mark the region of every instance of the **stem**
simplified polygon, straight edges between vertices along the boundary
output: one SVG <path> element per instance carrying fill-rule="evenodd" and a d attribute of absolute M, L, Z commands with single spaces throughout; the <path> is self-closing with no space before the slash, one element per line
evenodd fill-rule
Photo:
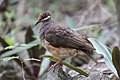
<path fill-rule="evenodd" d="M 80 74 L 81 74 L 87 77 L 89 76 L 87 73 L 80 69 L 75 67 L 75 66 L 72 65 L 67 63 L 64 61 L 60 63 L 62 63 L 62 64 L 74 70 Z M 50 58 L 51 61 L 58 62 L 60 60 L 52 56 L 48 55 L 43 55 L 39 57 L 43 57 Z"/>

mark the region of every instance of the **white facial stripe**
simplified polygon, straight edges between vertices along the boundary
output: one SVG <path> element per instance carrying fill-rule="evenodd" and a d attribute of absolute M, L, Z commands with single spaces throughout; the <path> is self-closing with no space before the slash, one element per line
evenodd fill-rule
<path fill-rule="evenodd" d="M 50 18 L 52 16 L 49 16 L 43 19 L 41 20 L 44 21 Z"/>

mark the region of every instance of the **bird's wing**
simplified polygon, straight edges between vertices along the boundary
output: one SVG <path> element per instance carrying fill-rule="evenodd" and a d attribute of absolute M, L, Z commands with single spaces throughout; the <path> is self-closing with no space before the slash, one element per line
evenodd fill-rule
<path fill-rule="evenodd" d="M 70 48 L 77 49 L 90 50 L 94 50 L 94 49 L 87 39 L 84 38 L 80 35 L 69 28 L 67 27 L 55 26 L 57 27 L 51 27 L 53 28 L 49 29 L 45 32 L 46 34 L 45 33 L 45 38 L 52 46 L 57 47 L 61 47 Z"/>

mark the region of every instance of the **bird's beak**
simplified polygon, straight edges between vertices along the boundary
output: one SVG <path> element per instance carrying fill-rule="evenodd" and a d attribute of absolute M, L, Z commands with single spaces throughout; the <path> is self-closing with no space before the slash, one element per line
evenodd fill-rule
<path fill-rule="evenodd" d="M 35 26 L 42 21 L 39 19 L 38 19 L 35 24 Z"/>

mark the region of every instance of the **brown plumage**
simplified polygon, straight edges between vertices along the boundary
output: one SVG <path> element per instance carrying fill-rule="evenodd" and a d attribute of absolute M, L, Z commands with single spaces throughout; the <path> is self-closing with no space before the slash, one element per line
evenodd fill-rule
<path fill-rule="evenodd" d="M 44 12 L 40 14 L 37 21 L 35 25 L 36 25 L 40 22 L 42 22 L 42 24 L 40 28 L 40 37 L 43 47 L 45 47 L 48 51 L 52 53 L 52 55 L 60 59 L 61 60 L 62 60 L 69 57 L 73 57 L 77 55 L 87 55 L 95 61 L 90 54 L 91 54 L 95 49 L 92 45 L 88 40 L 87 38 L 84 38 L 79 34 L 68 27 L 63 25 L 62 24 L 57 22 L 52 18 L 50 13 L 48 12 Z"/>

